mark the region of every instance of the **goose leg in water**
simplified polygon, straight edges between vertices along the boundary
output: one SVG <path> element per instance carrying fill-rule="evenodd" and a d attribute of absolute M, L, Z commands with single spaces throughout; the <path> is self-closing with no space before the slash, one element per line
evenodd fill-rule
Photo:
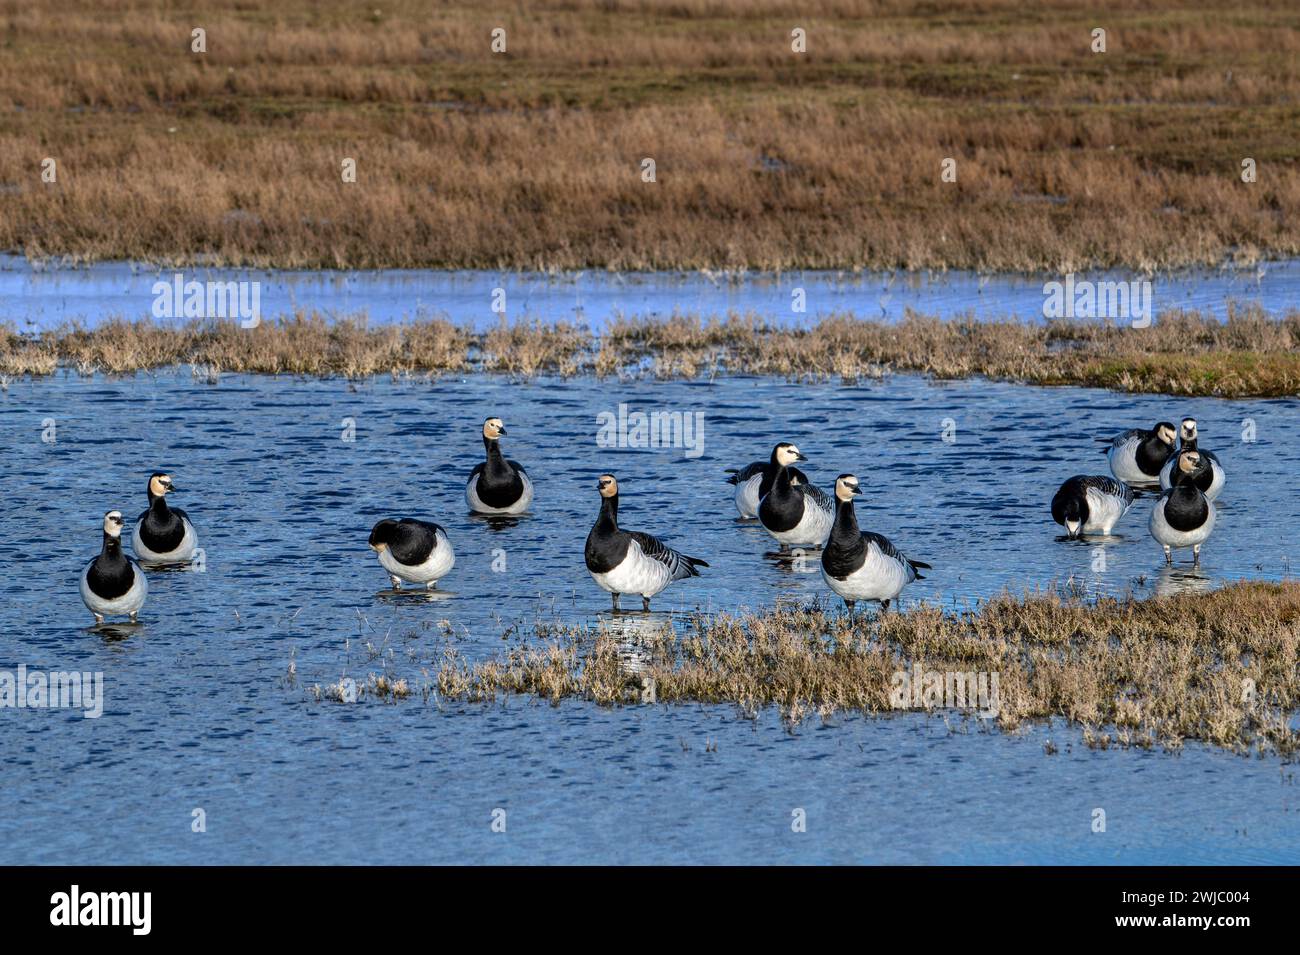
<path fill-rule="evenodd" d="M 391 585 L 392 583 L 392 589 L 396 591 L 401 589 L 401 579 L 394 575 L 390 575 Z"/>
<path fill-rule="evenodd" d="M 612 601 L 612 607 L 614 612 L 618 612 L 620 608 L 619 607 L 619 599 L 620 595 L 617 593 L 611 593 Z"/>
<path fill-rule="evenodd" d="M 1170 546 L 1166 545 L 1163 547 L 1166 563 L 1166 565 L 1172 566 L 1172 551 Z"/>
<path fill-rule="evenodd" d="M 886 599 L 881 601 L 881 605 L 882 613 L 887 612 L 889 608 L 890 604 L 890 599 Z"/>
<path fill-rule="evenodd" d="M 1193 545 L 1193 550 L 1194 558 L 1193 565 L 1199 568 L 1200 562 L 1200 556 L 1201 544 Z"/>
<path fill-rule="evenodd" d="M 643 595 L 643 611 L 648 612 L 650 609 L 650 598 Z"/>
<path fill-rule="evenodd" d="M 132 611 L 129 616 L 131 623 L 137 623 L 137 617 L 138 611 Z"/>
<path fill-rule="evenodd" d="M 102 625 L 104 622 L 104 616 L 95 612 L 93 615 L 95 619 L 97 625 Z"/>

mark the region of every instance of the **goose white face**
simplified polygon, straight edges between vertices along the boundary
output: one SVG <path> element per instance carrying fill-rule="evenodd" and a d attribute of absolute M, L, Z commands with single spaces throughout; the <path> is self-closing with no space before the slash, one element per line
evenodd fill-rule
<path fill-rule="evenodd" d="M 1190 451 L 1182 454 L 1179 458 L 1179 469 L 1184 473 L 1191 473 L 1200 465 L 1201 459 L 1199 453 Z"/>
<path fill-rule="evenodd" d="M 1181 424 L 1181 436 L 1184 441 L 1196 440 L 1197 436 L 1197 423 L 1195 419 L 1191 418 L 1184 418 Z"/>
<path fill-rule="evenodd" d="M 103 531 L 110 536 L 115 538 L 120 536 L 124 523 L 121 511 L 113 510 L 106 513 L 103 520 Z"/>
<path fill-rule="evenodd" d="M 788 466 L 797 461 L 806 460 L 797 447 L 792 444 L 782 444 L 776 450 L 776 458 L 778 463 L 784 466 Z"/>
<path fill-rule="evenodd" d="M 844 474 L 837 479 L 835 487 L 835 495 L 838 500 L 843 501 L 849 501 L 854 496 L 861 493 L 860 485 L 856 476 L 849 474 Z"/>
<path fill-rule="evenodd" d="M 161 474 L 151 477 L 149 484 L 149 490 L 152 495 L 161 497 L 173 489 L 172 479 L 166 474 Z"/>
<path fill-rule="evenodd" d="M 1161 424 L 1157 429 L 1157 435 L 1161 441 L 1171 446 L 1175 443 L 1175 433 L 1171 425 L 1165 424 Z"/>
<path fill-rule="evenodd" d="M 483 427 L 483 436 L 488 439 L 493 440 L 505 435 L 506 433 L 502 420 L 496 417 L 492 417 L 485 421 Z"/>
<path fill-rule="evenodd" d="M 617 495 L 618 491 L 617 481 L 614 475 L 610 474 L 602 474 L 598 479 L 598 486 L 599 492 L 602 497 L 609 498 Z"/>

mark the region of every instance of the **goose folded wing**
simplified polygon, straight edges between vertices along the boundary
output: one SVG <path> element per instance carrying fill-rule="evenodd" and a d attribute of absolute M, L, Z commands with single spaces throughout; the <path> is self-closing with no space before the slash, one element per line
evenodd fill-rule
<path fill-rule="evenodd" d="M 869 545 L 873 543 L 883 555 L 915 570 L 920 569 L 932 569 L 928 563 L 909 558 L 898 549 L 888 538 L 873 532 L 862 532 L 861 536 Z"/>
<path fill-rule="evenodd" d="M 1114 479 L 1102 476 L 1090 476 L 1084 478 L 1082 483 L 1085 489 L 1093 489 L 1103 494 L 1118 497 L 1130 505 L 1133 501 L 1136 493 L 1126 484 Z"/>
<path fill-rule="evenodd" d="M 810 483 L 802 483 L 796 486 L 802 488 L 805 500 L 809 501 L 822 510 L 830 511 L 834 511 L 834 503 L 830 496 L 815 485 Z"/>
<path fill-rule="evenodd" d="M 728 469 L 727 473 L 731 474 L 728 482 L 734 484 L 738 484 L 746 482 L 755 476 L 761 474 L 766 466 L 767 462 L 761 461 L 757 461 L 751 463 L 740 469 Z"/>
<path fill-rule="evenodd" d="M 1112 438 L 1098 438 L 1097 440 L 1114 448 L 1119 448 L 1131 442 L 1135 442 L 1141 439 L 1145 436 L 1146 432 L 1141 429 L 1135 428 L 1126 431 Z"/>
<path fill-rule="evenodd" d="M 680 553 L 669 547 L 656 537 L 644 532 L 629 532 L 631 537 L 638 542 L 644 555 L 661 563 L 668 568 L 674 580 L 699 575 L 695 564 L 703 563 Z"/>

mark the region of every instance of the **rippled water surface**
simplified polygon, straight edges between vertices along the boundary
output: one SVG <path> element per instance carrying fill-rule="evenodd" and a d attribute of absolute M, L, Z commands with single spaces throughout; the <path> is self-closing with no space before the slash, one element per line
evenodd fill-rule
<path fill-rule="evenodd" d="M 483 376 L 428 382 L 344 382 L 228 376 L 215 387 L 172 372 L 118 379 L 72 377 L 12 382 L 0 398 L 7 507 L 0 511 L 0 668 L 103 670 L 108 704 L 98 721 L 55 710 L 1 710 L 0 862 L 1294 862 L 1300 855 L 1300 801 L 1290 765 L 1191 747 L 1181 754 L 1087 750 L 1070 726 L 1038 727 L 1012 737 L 951 716 L 840 717 L 787 732 L 772 712 L 748 721 L 727 706 L 600 707 L 572 701 L 554 707 L 518 697 L 493 706 L 364 700 L 354 705 L 316 700 L 309 688 L 383 670 L 364 645 L 392 651 L 391 667 L 417 681 L 449 644 L 471 659 L 498 651 L 504 631 L 550 620 L 595 622 L 609 605 L 583 568 L 582 543 L 597 510 L 594 476 L 607 469 L 620 475 L 623 525 L 657 533 L 713 566 L 656 598 L 655 615 L 829 599 L 818 573 L 799 573 L 764 556 L 773 546 L 760 527 L 737 525 L 723 469 L 766 456 L 776 439 L 796 440 L 820 484 L 853 470 L 866 485 L 859 519 L 936 568 L 905 597 L 949 604 L 1070 579 L 1094 592 L 1147 594 L 1213 587 L 1230 578 L 1286 576 L 1300 509 L 1294 489 L 1300 402 L 1187 400 L 898 376 L 850 387 L 731 377 L 713 382 L 511 381 Z M 1191 413 L 1229 472 L 1218 523 L 1197 572 L 1182 559 L 1170 572 L 1145 527 L 1150 500 L 1141 500 L 1104 545 L 1061 542 L 1046 507 L 1059 482 L 1074 473 L 1107 473 L 1094 437 Z M 206 549 L 206 572 L 154 574 L 142 626 L 118 639 L 94 631 L 76 592 L 79 570 L 98 548 L 104 510 L 142 511 L 147 474 L 169 469 Z M 445 525 L 459 555 L 442 600 L 393 599 L 365 538 L 376 519 L 407 514 Z M 494 412 L 507 420 L 506 452 L 527 465 L 538 489 L 533 515 L 496 528 L 466 514 L 464 479 L 482 452 L 478 424 Z M 599 447 L 598 414 L 628 410 L 703 413 L 703 451 Z M 1091 833 L 1091 811 L 1106 810 L 1107 833 Z M 795 808 L 807 811 L 807 833 L 790 831 Z M 507 809 L 507 832 L 491 832 L 495 808 Z M 207 833 L 190 832 L 194 809 L 206 811 Z"/>
<path fill-rule="evenodd" d="M 435 315 L 482 329 L 500 320 L 491 307 L 499 288 L 507 316 L 587 323 L 598 329 L 618 315 L 667 316 L 676 311 L 720 316 L 732 311 L 756 313 L 771 323 L 799 325 L 841 311 L 867 318 L 900 319 L 908 308 L 944 318 L 971 313 L 980 318 L 1019 317 L 1024 320 L 1042 320 L 1045 280 L 1063 281 L 1062 275 L 982 275 L 967 272 L 927 273 L 788 272 L 783 274 L 617 273 L 595 271 L 552 275 L 479 271 L 378 270 L 337 272 L 200 268 L 174 270 L 110 261 L 76 269 L 34 266 L 21 257 L 0 255 L 0 318 L 23 330 L 52 328 L 71 318 L 92 326 L 110 317 L 141 318 L 152 313 L 156 282 L 172 283 L 178 272 L 187 280 L 257 282 L 261 315 L 270 317 L 308 309 L 331 315 L 364 313 L 375 323 Z M 1176 308 L 1204 310 L 1223 318 L 1229 302 L 1254 303 L 1274 312 L 1293 308 L 1300 297 L 1300 260 L 1284 260 L 1246 269 L 1194 270 L 1150 277 L 1153 314 Z M 1080 273 L 1078 279 L 1134 281 L 1143 277 L 1128 272 Z M 793 294 L 802 289 L 805 311 L 793 311 Z"/>

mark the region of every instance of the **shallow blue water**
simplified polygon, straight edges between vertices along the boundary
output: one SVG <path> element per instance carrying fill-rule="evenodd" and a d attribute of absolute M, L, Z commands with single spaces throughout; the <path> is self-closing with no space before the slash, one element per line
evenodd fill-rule
<path fill-rule="evenodd" d="M 582 567 L 581 544 L 597 510 L 594 475 L 609 469 L 620 475 L 624 526 L 656 532 L 713 566 L 655 599 L 656 614 L 771 606 L 777 599 L 828 600 L 814 560 L 802 574 L 763 557 L 772 544 L 759 527 L 737 525 L 723 469 L 766 456 L 776 439 L 797 440 L 822 486 L 847 469 L 864 479 L 861 521 L 936 567 L 906 598 L 961 604 L 995 592 L 1074 580 L 1091 591 L 1152 593 L 1211 587 L 1229 578 L 1287 576 L 1300 505 L 1293 492 L 1300 401 L 1189 400 L 900 376 L 849 387 L 733 377 L 710 382 L 512 381 L 483 375 L 432 382 L 346 382 L 227 376 L 216 387 L 173 372 L 116 379 L 71 377 L 12 382 L 0 398 L 1 474 L 11 505 L 0 511 L 0 669 L 80 669 L 105 673 L 105 716 L 89 721 L 64 711 L 0 709 L 0 862 L 1293 862 L 1300 857 L 1300 805 L 1290 765 L 1191 747 L 1181 754 L 1087 750 L 1067 725 L 1008 736 L 951 715 L 846 716 L 787 732 L 771 712 L 749 721 L 727 706 L 599 707 L 572 701 L 554 707 L 518 697 L 497 705 L 317 701 L 309 688 L 386 670 L 420 683 L 450 645 L 468 659 L 499 651 L 504 630 L 550 620 L 596 622 L 609 605 Z M 1094 437 L 1191 413 L 1229 472 L 1219 520 L 1200 569 L 1164 570 L 1141 500 L 1104 545 L 1105 570 L 1095 570 L 1098 544 L 1061 542 L 1046 505 L 1065 476 L 1106 471 Z M 97 549 L 102 512 L 143 510 L 145 478 L 155 467 L 171 470 L 206 551 L 206 572 L 155 574 L 141 628 L 115 640 L 93 632 L 76 592 L 77 573 Z M 446 525 L 459 559 L 439 601 L 392 600 L 365 536 L 380 516 L 419 515 Z M 538 488 L 533 516 L 496 530 L 465 514 L 463 480 L 481 453 L 478 424 L 492 412 L 507 419 L 506 452 L 527 464 Z M 628 409 L 704 414 L 702 451 L 599 447 L 597 415 Z M 206 811 L 207 833 L 190 832 L 194 809 Z M 1107 832 L 1091 832 L 1093 809 L 1106 810 Z M 806 810 L 807 832 L 791 832 L 793 810 Z M 496 808 L 506 809 L 506 833 L 490 829 Z M 356 441 L 342 441 L 345 418 L 355 421 Z"/>
<path fill-rule="evenodd" d="M 35 267 L 20 257 L 0 255 L 0 322 L 11 322 L 23 330 L 42 330 L 76 318 L 90 327 L 109 317 L 141 318 L 152 314 L 155 282 L 172 283 L 178 271 L 186 281 L 257 282 L 261 316 L 269 318 L 304 309 L 337 316 L 364 312 L 375 323 L 438 316 L 479 328 L 496 324 L 500 317 L 575 321 L 599 329 L 617 315 L 666 316 L 676 312 L 709 316 L 751 311 L 776 324 L 801 325 L 841 311 L 867 318 L 900 319 L 907 308 L 945 318 L 970 313 L 979 318 L 1015 318 L 1042 321 L 1046 281 L 1064 282 L 1064 275 L 981 276 L 973 273 L 885 273 L 792 272 L 782 274 L 706 275 L 699 273 L 612 273 L 595 271 L 555 274 L 456 271 L 388 270 L 336 272 L 199 268 L 176 270 L 112 262 L 79 268 Z M 1248 269 L 1196 270 L 1150 276 L 1153 314 L 1172 308 L 1200 309 L 1223 317 L 1229 302 L 1256 303 L 1273 312 L 1293 308 L 1300 299 L 1300 261 L 1279 261 Z M 1135 280 L 1142 277 L 1116 272 L 1080 273 L 1078 280 Z M 803 311 L 795 311 L 795 290 L 804 291 Z M 500 313 L 492 309 L 497 288 L 503 291 Z"/>

